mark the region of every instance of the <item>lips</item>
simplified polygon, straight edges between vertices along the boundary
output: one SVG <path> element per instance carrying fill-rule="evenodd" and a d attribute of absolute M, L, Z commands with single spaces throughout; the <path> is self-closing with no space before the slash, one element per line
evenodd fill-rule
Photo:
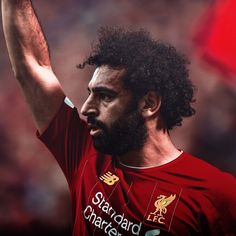
<path fill-rule="evenodd" d="M 102 129 L 98 127 L 90 123 L 89 122 L 88 127 L 90 131 L 90 135 L 94 137 L 98 135 L 99 135 L 99 132 L 100 134 L 102 130 L 100 130 Z"/>

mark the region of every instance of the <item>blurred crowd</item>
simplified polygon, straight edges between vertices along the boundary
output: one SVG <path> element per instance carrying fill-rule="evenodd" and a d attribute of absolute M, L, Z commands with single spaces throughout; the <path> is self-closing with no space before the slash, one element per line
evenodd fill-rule
<path fill-rule="evenodd" d="M 87 95 L 87 84 L 92 74 L 93 68 L 88 67 L 82 70 L 75 68 L 90 52 L 91 44 L 96 38 L 97 29 L 103 25 L 116 25 L 131 28 L 145 28 L 150 31 L 153 37 L 170 43 L 189 57 L 191 63 L 189 67 L 191 79 L 196 86 L 196 100 L 195 107 L 197 112 L 194 117 L 186 120 L 181 128 L 177 128 L 170 133 L 179 148 L 198 156 L 206 160 L 221 169 L 236 175 L 236 93 L 235 87 L 225 83 L 222 75 L 202 61 L 195 53 L 195 47 L 192 40 L 194 30 L 204 12 L 210 7 L 213 1 L 207 0 L 151 0 L 147 1 L 139 0 L 126 1 L 104 0 L 56 0 L 46 1 L 34 0 L 34 4 L 49 43 L 53 67 L 67 95 L 79 110 Z M 31 235 L 70 235 L 71 223 L 70 200 L 66 181 L 55 160 L 42 144 L 37 140 L 35 127 L 21 92 L 13 75 L 7 53 L 2 30 L 0 28 L 0 85 L 0 191 L 0 235 Z"/>

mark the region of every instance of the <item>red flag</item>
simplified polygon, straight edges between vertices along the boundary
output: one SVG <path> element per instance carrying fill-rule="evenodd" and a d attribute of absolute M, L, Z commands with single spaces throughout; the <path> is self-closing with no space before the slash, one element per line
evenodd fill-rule
<path fill-rule="evenodd" d="M 194 41 L 200 50 L 199 51 L 205 60 L 220 69 L 224 74 L 230 82 L 236 83 L 236 0 L 216 0 L 212 6 L 209 9 L 206 15 L 203 19 L 194 38 Z"/>

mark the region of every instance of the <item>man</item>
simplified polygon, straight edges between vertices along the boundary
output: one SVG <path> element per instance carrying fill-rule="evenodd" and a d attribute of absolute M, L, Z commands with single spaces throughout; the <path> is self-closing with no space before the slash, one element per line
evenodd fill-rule
<path fill-rule="evenodd" d="M 87 122 L 81 120 L 76 109 L 64 93 L 51 67 L 47 44 L 31 4 L 30 0 L 2 0 L 2 10 L 4 30 L 8 49 L 14 73 L 20 83 L 37 125 L 39 138 L 44 142 L 56 158 L 68 181 L 71 196 L 73 219 L 73 235 L 179 235 L 183 236 L 204 235 L 236 235 L 236 190 L 234 177 L 217 169 L 202 161 L 176 148 L 171 141 L 168 131 L 177 125 L 181 125 L 183 117 L 191 116 L 195 112 L 191 105 L 193 101 L 193 86 L 188 77 L 185 58 L 177 53 L 173 47 L 156 41 L 150 38 L 149 34 L 142 30 L 136 32 L 119 29 L 101 28 L 98 42 L 89 58 L 79 67 L 83 68 L 86 64 L 97 66 L 88 87 L 89 95 L 80 112 L 87 117 Z"/>

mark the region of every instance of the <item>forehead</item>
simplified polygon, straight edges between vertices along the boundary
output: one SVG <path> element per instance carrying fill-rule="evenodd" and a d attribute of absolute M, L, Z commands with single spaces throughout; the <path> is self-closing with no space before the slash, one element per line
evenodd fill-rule
<path fill-rule="evenodd" d="M 114 69 L 110 67 L 105 65 L 105 66 L 98 67 L 94 72 L 94 73 L 91 80 L 90 81 L 88 86 L 90 90 L 91 89 L 98 87 L 105 87 L 113 89 L 123 89 L 123 84 L 122 77 L 124 76 L 125 70 L 126 69 Z"/>

